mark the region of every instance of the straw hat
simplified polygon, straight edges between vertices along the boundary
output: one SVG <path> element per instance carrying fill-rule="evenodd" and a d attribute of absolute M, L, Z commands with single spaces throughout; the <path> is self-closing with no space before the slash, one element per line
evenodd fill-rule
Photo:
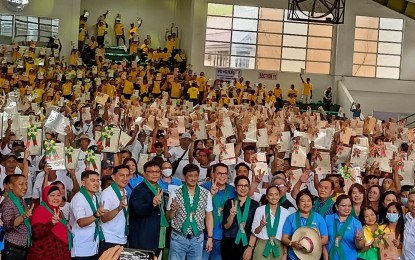
<path fill-rule="evenodd" d="M 292 241 L 296 241 L 306 249 L 304 250 L 300 250 L 294 249 L 294 252 L 299 259 L 318 260 L 320 259 L 322 252 L 322 243 L 320 235 L 318 231 L 312 228 L 308 227 L 301 227 L 295 231 L 292 237 Z"/>

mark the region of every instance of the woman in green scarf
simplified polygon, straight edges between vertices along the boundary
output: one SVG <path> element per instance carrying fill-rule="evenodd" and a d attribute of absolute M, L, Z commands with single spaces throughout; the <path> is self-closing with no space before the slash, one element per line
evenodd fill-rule
<path fill-rule="evenodd" d="M 242 259 L 245 251 L 247 250 L 251 233 L 251 229 L 256 209 L 259 207 L 259 203 L 253 200 L 248 196 L 250 184 L 249 178 L 245 176 L 239 176 L 235 178 L 234 184 L 236 189 L 237 196 L 236 198 L 227 200 L 224 205 L 223 216 L 223 228 L 224 226 L 221 248 L 222 259 Z M 251 245 L 255 244 L 253 241 Z"/>
<path fill-rule="evenodd" d="M 266 193 L 267 204 L 257 208 L 252 226 L 252 235 L 244 255 L 243 260 L 250 260 L 252 254 L 254 260 L 265 259 L 286 259 L 287 255 L 287 251 L 281 242 L 283 224 L 289 215 L 289 211 L 279 205 L 280 196 L 279 189 L 275 186 L 271 186 L 267 188 Z"/>

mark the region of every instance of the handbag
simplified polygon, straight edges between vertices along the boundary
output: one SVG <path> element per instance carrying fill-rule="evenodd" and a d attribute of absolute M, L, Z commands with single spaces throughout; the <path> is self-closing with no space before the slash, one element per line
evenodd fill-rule
<path fill-rule="evenodd" d="M 189 148 L 187 148 L 180 158 L 177 160 L 173 162 L 172 163 L 172 175 L 174 175 L 181 161 L 186 153 L 187 153 L 188 149 Z"/>

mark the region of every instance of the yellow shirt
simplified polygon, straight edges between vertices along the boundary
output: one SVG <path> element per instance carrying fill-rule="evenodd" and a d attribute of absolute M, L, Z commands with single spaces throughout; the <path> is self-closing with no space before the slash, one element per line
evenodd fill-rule
<path fill-rule="evenodd" d="M 69 62 L 70 65 L 77 66 L 78 54 L 76 53 L 74 53 L 70 55 Z"/>
<path fill-rule="evenodd" d="M 267 103 L 271 102 L 275 104 L 276 102 L 276 97 L 273 95 L 266 95 L 265 100 L 266 104 Z"/>
<path fill-rule="evenodd" d="M 273 93 L 276 98 L 281 98 L 282 96 L 282 92 L 281 88 L 274 88 Z"/>
<path fill-rule="evenodd" d="M 288 95 L 293 94 L 296 96 L 298 96 L 298 90 L 294 88 L 295 89 L 289 89 L 288 91 Z"/>
<path fill-rule="evenodd" d="M 311 94 L 312 89 L 313 91 L 313 85 L 310 83 L 304 82 L 303 85 L 303 95 L 310 96 Z"/>
<path fill-rule="evenodd" d="M 178 54 L 180 53 L 177 53 L 174 58 L 177 62 L 181 62 L 186 59 L 186 55 L 184 53 Z"/>
<path fill-rule="evenodd" d="M 241 89 L 242 91 L 243 85 L 242 87 L 242 83 L 238 82 L 235 83 L 235 88 L 237 89 Z"/>
<path fill-rule="evenodd" d="M 174 43 L 173 43 L 170 41 L 166 41 L 166 47 L 168 52 L 171 53 L 173 51 L 174 47 Z"/>
<path fill-rule="evenodd" d="M 88 44 L 88 46 L 89 46 L 91 50 L 93 50 L 98 47 L 98 44 L 95 40 L 94 42 L 90 41 Z"/>
<path fill-rule="evenodd" d="M 124 25 L 121 23 L 116 23 L 114 27 L 115 34 L 116 36 L 120 36 L 124 35 Z"/>
<path fill-rule="evenodd" d="M 139 49 L 138 43 L 132 43 L 129 48 L 130 48 L 130 52 L 129 53 L 130 55 L 137 54 L 138 52 L 138 47 Z"/>
<path fill-rule="evenodd" d="M 159 67 L 159 72 L 162 74 L 166 74 L 170 73 L 170 69 L 167 67 L 161 67 L 160 69 Z"/>
<path fill-rule="evenodd" d="M 140 94 L 143 95 L 141 94 L 146 94 L 148 93 L 149 85 L 147 84 L 140 84 Z"/>
<path fill-rule="evenodd" d="M 102 25 L 98 25 L 97 28 L 97 36 L 104 36 L 106 31 L 106 25 L 104 24 Z"/>
<path fill-rule="evenodd" d="M 171 97 L 174 98 L 180 98 L 181 94 L 181 85 L 180 83 L 172 82 L 171 85 L 172 85 L 171 90 Z"/>
<path fill-rule="evenodd" d="M 132 39 L 134 35 L 137 35 L 138 33 L 138 27 L 134 26 L 134 27 L 129 29 L 129 39 Z"/>
<path fill-rule="evenodd" d="M 144 53 L 148 53 L 149 47 L 148 49 L 148 45 L 147 45 L 144 43 L 143 43 L 140 48 L 141 49 L 142 49 Z"/>
<path fill-rule="evenodd" d="M 84 42 L 87 34 L 87 31 L 83 28 L 81 28 L 79 29 L 78 40 L 83 42 L 83 40 Z"/>
<path fill-rule="evenodd" d="M 34 90 L 35 94 L 36 94 L 35 103 L 39 103 L 42 102 L 42 98 L 44 93 L 45 93 L 45 90 L 43 89 L 38 88 Z"/>
<path fill-rule="evenodd" d="M 33 85 L 37 76 L 36 74 L 29 74 L 29 83 Z"/>
<path fill-rule="evenodd" d="M 198 88 L 194 87 L 190 87 L 187 92 L 189 95 L 190 99 L 197 99 L 199 94 L 199 92 Z"/>
<path fill-rule="evenodd" d="M 154 94 L 160 94 L 161 92 L 161 87 L 160 89 L 161 81 L 154 81 L 152 92 Z"/>
<path fill-rule="evenodd" d="M 16 50 L 18 49 L 13 49 L 13 61 L 19 60 L 22 59 L 22 54 L 18 51 Z"/>
<path fill-rule="evenodd" d="M 287 100 L 291 105 L 295 105 L 296 103 L 296 98 L 289 98 L 291 97 L 287 98 Z"/>
<path fill-rule="evenodd" d="M 66 82 L 68 83 L 64 83 L 62 86 L 63 92 L 62 90 L 63 95 L 71 95 L 72 93 L 72 83 L 70 82 Z"/>
<path fill-rule="evenodd" d="M 123 90 L 123 94 L 133 94 L 133 91 L 134 87 L 133 83 L 127 80 L 125 80 L 125 82 Z"/>
<path fill-rule="evenodd" d="M 197 81 L 199 86 L 199 90 L 200 92 L 204 92 L 206 81 L 207 81 L 205 77 L 204 77 L 198 76 L 200 77 L 197 77 L 196 81 Z"/>

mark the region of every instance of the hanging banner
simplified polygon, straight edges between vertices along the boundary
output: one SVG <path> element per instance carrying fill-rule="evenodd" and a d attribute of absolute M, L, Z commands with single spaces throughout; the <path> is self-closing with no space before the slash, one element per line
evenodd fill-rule
<path fill-rule="evenodd" d="M 277 80 L 277 74 L 275 73 L 264 73 L 260 72 L 259 75 L 259 79 L 270 80 Z"/>
<path fill-rule="evenodd" d="M 236 79 L 234 78 L 239 78 L 242 76 L 242 72 L 241 70 L 222 68 L 217 68 L 216 71 L 216 79 L 227 81 L 230 81 Z"/>

